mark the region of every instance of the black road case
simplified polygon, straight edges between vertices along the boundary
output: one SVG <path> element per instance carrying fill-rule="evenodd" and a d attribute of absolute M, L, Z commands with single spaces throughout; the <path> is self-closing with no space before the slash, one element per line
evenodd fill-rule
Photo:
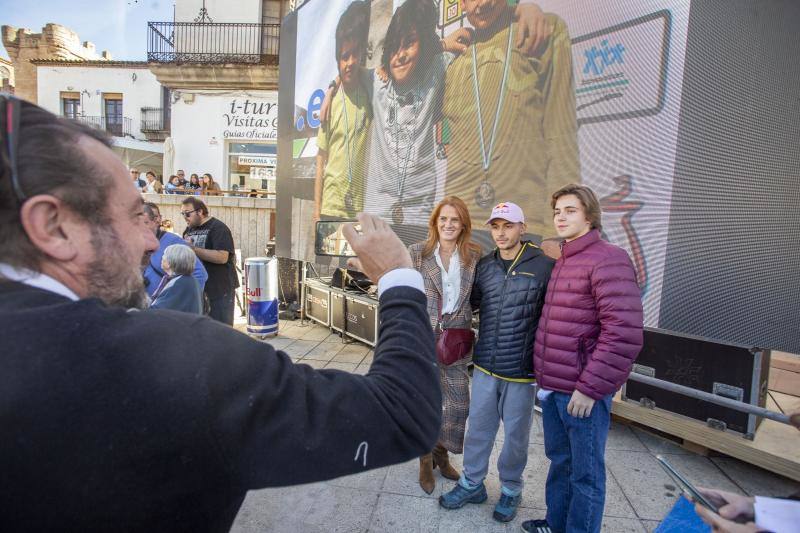
<path fill-rule="evenodd" d="M 330 328 L 340 333 L 344 333 L 346 328 L 345 297 L 344 291 L 340 289 L 332 287 L 330 293 Z"/>
<path fill-rule="evenodd" d="M 306 316 L 324 326 L 330 326 L 330 316 L 329 312 L 330 306 L 330 294 L 331 290 L 329 286 L 321 282 L 314 280 L 306 280 L 305 303 L 305 312 Z"/>
<path fill-rule="evenodd" d="M 770 363 L 770 350 L 731 344 L 705 338 L 645 327 L 643 348 L 633 367 L 634 372 L 758 406 L 765 407 Z M 623 400 L 631 400 L 647 407 L 662 409 L 706 422 L 709 426 L 724 430 L 736 431 L 751 439 L 762 419 L 759 417 L 634 381 L 628 381 L 622 391 Z"/>
<path fill-rule="evenodd" d="M 377 343 L 378 323 L 378 300 L 365 295 L 361 296 L 345 294 L 345 334 L 369 345 L 373 346 Z"/>

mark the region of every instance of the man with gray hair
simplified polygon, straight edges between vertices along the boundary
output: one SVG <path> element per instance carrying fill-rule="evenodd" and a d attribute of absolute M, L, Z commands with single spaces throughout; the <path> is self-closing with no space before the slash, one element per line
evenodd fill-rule
<path fill-rule="evenodd" d="M 146 217 L 145 224 L 155 235 L 159 242 L 159 247 L 148 259 L 144 272 L 145 286 L 148 296 L 153 297 L 156 290 L 166 273 L 161 266 L 164 250 L 169 246 L 177 244 L 188 246 L 180 236 L 164 230 L 161 226 L 162 219 L 158 205 L 152 202 L 145 202 L 143 206 Z M 208 278 L 207 272 L 201 261 L 195 256 L 192 275 L 198 283 L 202 291 Z"/>
<path fill-rule="evenodd" d="M 361 234 L 350 222 L 343 231 L 360 261 L 360 269 L 378 284 L 380 324 L 373 362 L 366 376 L 293 363 L 287 354 L 209 318 L 166 310 L 130 311 L 146 303 L 140 267 L 143 254 L 159 248 L 154 233 L 147 227 L 142 198 L 104 133 L 54 115 L 30 103 L 0 93 L 0 323 L 10 325 L 0 329 L 0 454 L 2 527 L 3 531 L 229 531 L 248 490 L 316 482 L 407 461 L 433 449 L 441 422 L 441 394 L 422 276 L 413 269 L 409 253 L 385 221 L 360 214 Z"/>
<path fill-rule="evenodd" d="M 183 244 L 173 244 L 166 248 L 162 257 L 161 266 L 166 273 L 159 286 L 153 294 L 151 308 L 158 309 L 169 309 L 191 313 L 202 314 L 203 310 L 203 303 L 202 290 L 192 275 L 197 258 L 192 249 Z"/>

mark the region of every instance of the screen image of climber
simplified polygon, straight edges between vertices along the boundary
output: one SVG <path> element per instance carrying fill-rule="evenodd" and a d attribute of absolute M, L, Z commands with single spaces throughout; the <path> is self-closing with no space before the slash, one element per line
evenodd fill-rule
<path fill-rule="evenodd" d="M 433 207 L 444 197 L 454 195 L 464 200 L 485 247 L 492 245 L 482 225 L 498 202 L 511 201 L 522 207 L 533 240 L 554 237 L 550 194 L 562 186 L 575 181 L 591 185 L 610 207 L 607 237 L 636 254 L 644 289 L 658 273 L 644 271 L 661 263 L 666 231 L 658 221 L 667 218 L 671 168 L 632 169 L 630 163 L 654 151 L 653 142 L 637 142 L 643 132 L 661 131 L 657 149 L 660 162 L 674 160 L 682 54 L 688 5 L 684 2 L 650 1 L 619 7 L 617 2 L 596 2 L 587 10 L 570 1 L 515 5 L 505 0 L 491 2 L 414 0 L 398 1 L 311 0 L 296 12 L 292 85 L 280 89 L 293 95 L 293 105 L 278 108 L 292 115 L 281 135 L 291 146 L 290 176 L 297 184 L 291 190 L 291 218 L 288 256 L 313 260 L 313 227 L 316 220 L 352 219 L 360 211 L 382 216 L 409 243 L 423 239 Z M 535 50 L 520 44 L 520 35 L 542 18 L 549 33 Z M 609 150 L 600 163 L 594 155 L 595 147 L 606 143 L 609 136 L 631 138 L 624 150 Z M 616 204 L 636 204 L 641 223 L 633 234 L 628 219 L 635 213 L 619 211 Z M 643 232 L 652 235 L 646 247 L 636 238 Z"/>
<path fill-rule="evenodd" d="M 674 191 L 683 189 L 676 179 L 690 14 L 689 0 L 330 0 L 309 0 L 285 19 L 281 31 L 277 226 L 279 255 L 325 264 L 332 261 L 314 254 L 314 230 L 316 221 L 353 219 L 359 211 L 374 214 L 388 221 L 406 244 L 424 240 L 432 209 L 445 197 L 458 196 L 468 207 L 477 241 L 487 253 L 494 246 L 484 224 L 495 204 L 511 201 L 524 211 L 529 239 L 535 242 L 555 237 L 550 196 L 559 188 L 574 181 L 590 186 L 601 200 L 604 238 L 628 250 L 636 270 L 648 325 L 660 328 Z M 692 16 L 702 17 L 705 0 L 694 0 Z M 681 316 L 676 323 L 695 323 Z"/>

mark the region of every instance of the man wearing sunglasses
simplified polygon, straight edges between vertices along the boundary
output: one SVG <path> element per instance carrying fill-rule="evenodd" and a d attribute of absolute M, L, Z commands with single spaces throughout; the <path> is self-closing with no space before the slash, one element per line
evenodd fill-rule
<path fill-rule="evenodd" d="M 182 201 L 181 213 L 187 224 L 183 236 L 187 244 L 191 246 L 197 256 L 202 262 L 208 274 L 208 278 L 204 289 L 210 304 L 210 317 L 228 325 L 234 325 L 235 289 L 240 285 L 235 266 L 235 253 L 233 237 L 229 228 L 222 221 L 210 216 L 208 209 L 204 202 L 194 197 L 189 197 Z"/>
<path fill-rule="evenodd" d="M 421 276 L 414 270 L 406 248 L 383 220 L 361 214 L 361 235 L 348 223 L 343 231 L 360 260 L 361 269 L 379 285 L 381 327 L 372 365 L 366 376 L 294 364 L 286 354 L 206 317 L 165 310 L 127 310 L 145 303 L 140 266 L 143 255 L 159 247 L 154 233 L 147 227 L 142 198 L 104 133 L 54 115 L 34 105 L 0 94 L 0 324 L 0 473 L 0 502 L 2 531 L 228 531 L 248 490 L 315 482 L 406 461 L 429 451 L 437 441 L 441 418 L 441 395 Z"/>
<path fill-rule="evenodd" d="M 137 189 L 142 190 L 148 184 L 145 180 L 141 178 L 141 174 L 139 170 L 135 168 L 131 168 L 130 173 L 132 180 Z"/>

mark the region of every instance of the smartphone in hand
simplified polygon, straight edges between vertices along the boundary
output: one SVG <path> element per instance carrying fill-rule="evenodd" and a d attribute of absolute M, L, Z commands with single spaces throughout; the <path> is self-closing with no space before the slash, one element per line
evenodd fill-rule
<path fill-rule="evenodd" d="M 317 221 L 315 231 L 315 254 L 319 256 L 352 257 L 356 256 L 349 243 L 345 238 L 342 232 L 342 224 L 349 222 L 355 222 L 355 228 L 357 233 L 361 234 L 361 227 L 357 220 L 346 220 L 342 221 Z"/>

